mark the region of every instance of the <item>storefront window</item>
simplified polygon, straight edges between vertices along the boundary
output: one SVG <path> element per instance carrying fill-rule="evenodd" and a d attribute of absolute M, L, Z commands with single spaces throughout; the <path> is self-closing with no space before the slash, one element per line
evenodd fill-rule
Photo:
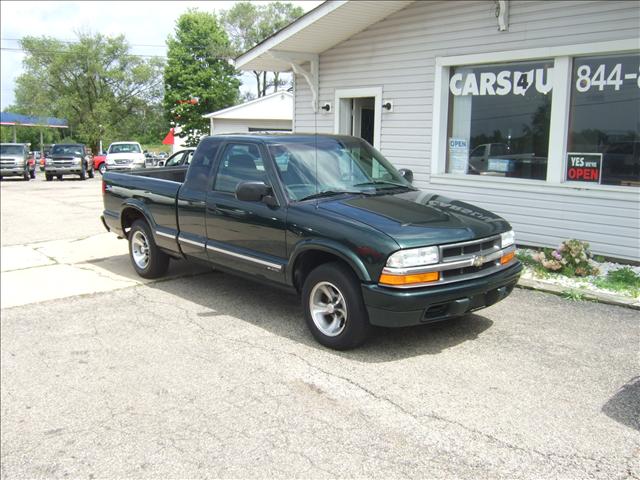
<path fill-rule="evenodd" d="M 582 181 L 611 185 L 640 186 L 640 55 L 635 54 L 589 57 L 574 58 L 573 65 L 572 91 L 565 177 L 567 182 Z M 591 166 L 591 172 L 584 166 L 585 162 Z"/>
<path fill-rule="evenodd" d="M 448 118 L 447 173 L 509 177 L 546 180 L 552 91 L 553 60 L 476 66 L 452 67 L 449 81 L 450 109 Z"/>

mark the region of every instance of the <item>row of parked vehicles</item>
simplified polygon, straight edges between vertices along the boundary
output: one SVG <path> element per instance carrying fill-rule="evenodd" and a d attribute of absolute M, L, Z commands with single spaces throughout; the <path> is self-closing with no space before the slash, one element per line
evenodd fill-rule
<path fill-rule="evenodd" d="M 119 171 L 129 171 L 140 168 L 188 165 L 196 148 L 187 148 L 168 156 L 164 153 L 156 155 L 144 151 L 138 142 L 113 142 L 106 151 L 94 156 L 89 147 L 83 144 L 59 144 L 51 145 L 45 152 L 43 157 L 39 152 L 29 152 L 29 144 L 11 143 L 0 144 L 0 177 L 21 177 L 25 180 L 34 179 L 36 175 L 36 165 L 39 159 L 40 165 L 40 170 L 44 172 L 47 181 L 52 181 L 54 177 L 60 180 L 66 175 L 78 175 L 81 180 L 94 177 L 95 170 L 103 174 L 108 170 Z"/>

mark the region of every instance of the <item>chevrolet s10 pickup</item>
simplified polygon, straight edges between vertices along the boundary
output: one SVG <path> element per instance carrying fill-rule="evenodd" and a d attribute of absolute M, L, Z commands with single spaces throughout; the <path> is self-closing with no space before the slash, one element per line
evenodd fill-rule
<path fill-rule="evenodd" d="M 252 134 L 211 136 L 201 140 L 188 167 L 170 167 L 121 173 L 106 171 L 102 182 L 104 205 L 102 220 L 107 229 L 128 240 L 132 266 L 141 277 L 154 278 L 165 274 L 170 258 L 207 262 L 217 268 L 296 291 L 301 295 L 306 323 L 316 340 L 329 348 L 342 349 L 354 348 L 365 341 L 372 326 L 399 327 L 429 323 L 455 317 L 495 304 L 510 294 L 523 268 L 516 258 L 514 234 L 507 221 L 485 210 L 439 195 L 421 191 L 412 186 L 412 171 L 405 169 L 397 170 L 375 149 L 361 139 L 339 135 Z"/>

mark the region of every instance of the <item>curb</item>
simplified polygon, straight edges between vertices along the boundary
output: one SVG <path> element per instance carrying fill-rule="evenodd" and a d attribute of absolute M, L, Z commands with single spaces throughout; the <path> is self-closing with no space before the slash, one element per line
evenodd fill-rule
<path fill-rule="evenodd" d="M 640 310 L 640 302 L 636 299 L 631 299 L 617 295 L 583 290 L 579 292 L 584 300 L 624 307 L 636 310 Z M 547 283 L 542 281 L 526 278 L 520 278 L 516 286 L 523 289 L 540 291 L 556 295 L 564 295 L 569 289 L 559 285 Z"/>

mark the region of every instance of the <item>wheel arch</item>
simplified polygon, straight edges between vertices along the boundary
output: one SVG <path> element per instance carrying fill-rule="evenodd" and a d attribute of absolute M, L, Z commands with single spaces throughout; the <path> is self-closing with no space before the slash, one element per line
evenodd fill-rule
<path fill-rule="evenodd" d="M 318 266 L 327 263 L 338 261 L 348 267 L 357 277 L 361 281 L 366 282 L 370 282 L 371 278 L 369 273 L 361 259 L 357 257 L 354 253 L 347 250 L 341 245 L 337 245 L 327 242 L 308 242 L 295 248 L 287 267 L 287 276 L 290 280 L 291 284 L 299 291 L 301 291 L 304 280 L 311 271 Z"/>
<path fill-rule="evenodd" d="M 120 215 L 120 223 L 124 234 L 128 239 L 128 232 L 135 221 L 139 219 L 145 220 L 151 229 L 152 233 L 155 231 L 155 223 L 144 207 L 137 202 L 132 201 L 128 201 L 122 207 Z"/>

